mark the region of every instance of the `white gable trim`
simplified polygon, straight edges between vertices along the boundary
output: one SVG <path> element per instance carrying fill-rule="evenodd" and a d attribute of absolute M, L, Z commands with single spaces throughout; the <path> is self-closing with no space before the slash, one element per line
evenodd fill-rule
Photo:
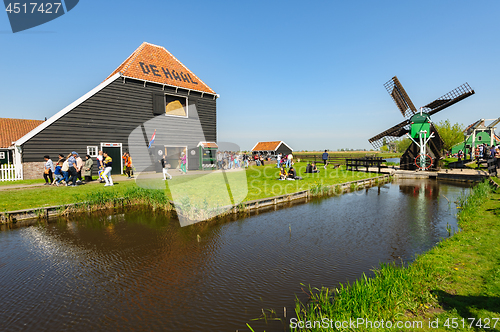
<path fill-rule="evenodd" d="M 25 135 L 13 143 L 17 146 L 23 145 L 25 143 L 43 130 L 63 116 L 103 89 L 119 77 L 120 77 L 120 73 L 115 74 L 84 95 L 60 111 L 41 124 Z"/>

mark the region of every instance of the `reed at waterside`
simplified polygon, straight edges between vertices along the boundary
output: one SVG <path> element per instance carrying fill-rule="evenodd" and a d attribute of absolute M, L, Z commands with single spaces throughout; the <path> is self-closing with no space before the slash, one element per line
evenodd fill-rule
<path fill-rule="evenodd" d="M 338 321 L 347 321 L 359 318 L 374 321 L 388 320 L 392 321 L 401 320 L 401 316 L 408 310 L 416 312 L 432 301 L 432 294 L 428 291 L 427 284 L 432 282 L 433 275 L 431 267 L 418 261 L 412 264 L 403 266 L 396 266 L 396 264 L 382 264 L 378 269 L 374 270 L 374 277 L 369 277 L 365 274 L 359 279 L 353 283 L 342 284 L 334 289 L 325 288 L 319 289 L 310 289 L 310 298 L 306 305 L 297 300 L 295 310 L 299 321 L 321 321 L 325 317 Z M 311 331 L 328 331 L 331 329 L 319 328 L 312 328 Z"/>
<path fill-rule="evenodd" d="M 151 207 L 154 210 L 159 209 L 168 210 L 172 209 L 171 203 L 163 191 L 157 190 L 146 189 L 138 187 L 129 187 L 124 192 L 110 191 L 100 191 L 90 192 L 79 196 L 78 199 L 81 203 L 77 203 L 77 208 L 83 208 L 90 211 L 127 205 L 143 205 Z"/>
<path fill-rule="evenodd" d="M 444 292 L 439 290 L 449 286 L 448 270 L 458 270 L 448 257 L 456 257 L 456 245 L 463 246 L 471 235 L 467 234 L 469 222 L 476 231 L 478 227 L 475 222 L 481 218 L 481 210 L 493 191 L 492 187 L 486 181 L 479 184 L 471 190 L 469 195 L 462 195 L 457 201 L 458 216 L 461 230 L 452 237 L 441 242 L 429 252 L 420 256 L 411 264 L 381 264 L 379 268 L 373 271 L 373 276 L 369 277 L 365 274 L 358 280 L 353 283 L 342 284 L 335 288 L 309 288 L 310 297 L 307 303 L 300 302 L 297 298 L 295 311 L 298 321 L 321 322 L 326 318 L 336 321 L 348 321 L 361 318 L 367 321 L 421 321 L 431 318 L 433 308 L 440 308 L 440 303 L 442 299 L 437 297 Z M 335 328 L 318 325 L 299 330 L 318 331 L 349 330 L 350 328 Z M 366 330 L 365 326 L 361 326 L 357 330 Z"/>

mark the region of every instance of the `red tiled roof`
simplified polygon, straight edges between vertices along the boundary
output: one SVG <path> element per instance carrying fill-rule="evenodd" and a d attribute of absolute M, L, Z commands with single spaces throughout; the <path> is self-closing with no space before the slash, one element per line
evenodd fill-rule
<path fill-rule="evenodd" d="M 39 120 L 11 119 L 12 118 L 0 118 L 0 148 L 7 148 L 12 146 L 12 142 L 17 140 L 22 137 L 35 128 L 39 125 L 45 121 Z"/>
<path fill-rule="evenodd" d="M 108 78 L 119 72 L 124 76 L 144 80 L 195 90 L 215 94 L 214 90 L 210 88 L 176 58 L 163 47 L 144 42 L 111 74 Z"/>
<path fill-rule="evenodd" d="M 282 141 L 272 141 L 270 142 L 258 142 L 254 148 L 253 147 L 252 151 L 275 151 L 278 147 L 281 142 Z"/>

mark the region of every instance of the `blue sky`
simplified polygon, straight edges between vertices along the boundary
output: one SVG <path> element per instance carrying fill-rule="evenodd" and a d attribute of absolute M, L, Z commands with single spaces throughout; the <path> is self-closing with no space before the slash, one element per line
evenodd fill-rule
<path fill-rule="evenodd" d="M 0 15 L 1 60 L 0 65 L 0 117 L 35 119 L 48 118 L 99 84 L 144 41 L 163 46 L 167 49 L 221 96 L 218 100 L 218 140 L 236 142 L 243 149 L 249 149 L 259 140 L 283 140 L 296 150 L 355 148 L 372 148 L 367 139 L 403 120 L 383 84 L 396 74 L 416 106 L 423 106 L 467 81 L 475 90 L 476 94 L 434 116 L 433 121 L 447 119 L 467 125 L 480 118 L 496 118 L 500 116 L 499 97 L 500 1 L 319 1 L 315 2 L 283 1 L 123 1 L 82 1 L 71 11 L 55 20 L 23 32 L 12 34 L 6 13 Z"/>

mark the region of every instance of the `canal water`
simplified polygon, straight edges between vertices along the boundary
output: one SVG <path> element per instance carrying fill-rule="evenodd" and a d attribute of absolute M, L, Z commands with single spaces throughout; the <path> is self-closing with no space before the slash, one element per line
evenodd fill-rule
<path fill-rule="evenodd" d="M 139 330 L 198 331 L 248 331 L 247 322 L 257 331 L 284 331 L 293 312 L 295 296 L 305 302 L 307 285 L 335 287 L 340 283 L 357 279 L 363 272 L 367 274 L 381 262 L 409 262 L 418 254 L 423 253 L 448 235 L 447 227 L 457 230 L 455 199 L 468 189 L 464 185 L 426 180 L 400 180 L 395 182 L 334 197 L 330 197 L 233 220 L 203 223 L 181 228 L 178 222 L 168 215 L 144 210 L 109 216 L 105 215 L 82 216 L 35 224 L 27 227 L 4 226 L 0 232 L 0 331 L 34 330 L 38 331 Z M 274 309 L 279 320 L 253 320 Z M 285 306 L 288 318 L 283 318 Z"/>
<path fill-rule="evenodd" d="M 396 163 L 394 164 L 398 165 L 400 164 L 400 158 L 385 158 L 386 162 Z"/>

